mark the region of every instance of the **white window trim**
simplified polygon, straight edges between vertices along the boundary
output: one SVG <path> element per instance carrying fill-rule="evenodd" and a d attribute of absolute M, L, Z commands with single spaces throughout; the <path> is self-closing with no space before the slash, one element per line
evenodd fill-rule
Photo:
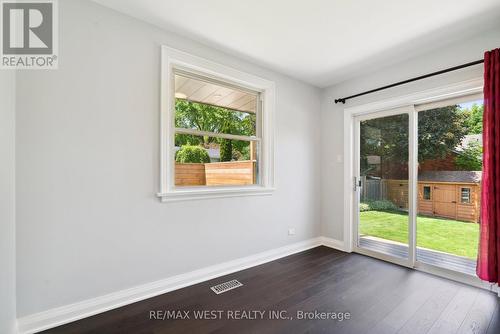
<path fill-rule="evenodd" d="M 274 176 L 275 172 L 274 164 L 275 160 L 274 143 L 275 83 L 274 82 L 252 75 L 170 47 L 162 46 L 161 75 L 161 107 L 160 128 L 161 132 L 160 139 L 160 192 L 156 195 L 164 202 L 227 197 L 266 195 L 271 195 L 275 188 Z M 174 118 L 174 69 L 181 69 L 188 72 L 197 73 L 209 78 L 220 80 L 260 92 L 262 106 L 261 145 L 261 151 L 259 156 L 260 172 L 258 185 L 244 186 L 227 186 L 215 187 L 209 186 L 175 187 L 174 138 L 175 129 Z"/>

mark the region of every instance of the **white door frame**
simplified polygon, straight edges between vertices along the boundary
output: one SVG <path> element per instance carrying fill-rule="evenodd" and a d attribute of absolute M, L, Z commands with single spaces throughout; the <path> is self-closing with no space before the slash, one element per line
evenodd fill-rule
<path fill-rule="evenodd" d="M 348 252 L 352 252 L 353 248 L 352 240 L 353 230 L 352 226 L 353 212 L 352 187 L 353 173 L 353 166 L 354 144 L 353 140 L 354 124 L 354 117 L 361 115 L 413 105 L 442 100 L 482 92 L 484 80 L 481 78 L 465 81 L 437 88 L 427 90 L 415 93 L 374 102 L 357 106 L 349 107 L 344 109 L 344 200 L 344 233 L 343 237 L 344 243 L 344 250 Z"/>
<path fill-rule="evenodd" d="M 355 129 L 358 120 L 364 118 L 382 117 L 397 114 L 401 114 L 403 109 L 410 113 L 409 137 L 417 139 L 417 124 L 416 120 L 418 113 L 415 109 L 415 105 L 440 101 L 458 97 L 480 93 L 483 91 L 483 78 L 473 79 L 411 94 L 351 107 L 344 108 L 344 225 L 344 250 L 349 253 L 354 251 L 381 259 L 464 283 L 500 293 L 498 287 L 482 281 L 478 278 L 416 261 L 415 247 L 416 239 L 415 223 L 417 206 L 417 149 L 416 140 L 410 138 L 409 153 L 409 207 L 410 225 L 413 229 L 409 229 L 409 260 L 396 259 L 387 255 L 357 248 L 355 242 L 357 236 L 356 225 L 357 203 L 353 189 L 353 181 L 356 174 L 355 158 L 359 150 L 354 139 Z"/>

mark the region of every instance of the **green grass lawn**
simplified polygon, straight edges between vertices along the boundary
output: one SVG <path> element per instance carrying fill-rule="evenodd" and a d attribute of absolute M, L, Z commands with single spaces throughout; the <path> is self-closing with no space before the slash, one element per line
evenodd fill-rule
<path fill-rule="evenodd" d="M 417 246 L 430 249 L 475 259 L 477 255 L 479 232 L 479 224 L 467 222 L 421 216 L 417 216 Z M 385 239 L 404 243 L 408 243 L 408 217 L 406 213 L 374 211 L 366 211 L 360 213 L 360 234 L 377 237 Z"/>

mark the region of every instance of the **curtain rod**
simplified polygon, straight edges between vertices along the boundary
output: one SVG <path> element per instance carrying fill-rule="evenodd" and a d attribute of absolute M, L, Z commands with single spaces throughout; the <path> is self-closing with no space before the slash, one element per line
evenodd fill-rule
<path fill-rule="evenodd" d="M 460 65 L 445 69 L 409 79 L 395 83 L 385 86 L 370 90 L 360 93 L 346 97 L 335 99 L 336 104 L 340 102 L 345 104 L 346 100 L 361 96 L 383 90 L 390 88 L 408 83 L 419 80 L 438 75 L 457 70 L 472 66 L 479 64 L 484 63 L 484 59 L 479 60 Z"/>

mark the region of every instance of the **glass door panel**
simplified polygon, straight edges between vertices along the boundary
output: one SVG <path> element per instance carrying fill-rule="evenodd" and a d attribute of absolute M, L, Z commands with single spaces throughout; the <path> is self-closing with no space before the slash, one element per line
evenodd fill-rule
<path fill-rule="evenodd" d="M 452 103 L 440 107 L 418 111 L 418 207 L 416 223 L 416 236 L 417 244 L 416 257 L 417 261 L 475 276 L 475 272 L 479 234 L 479 222 L 480 185 L 482 165 L 482 124 L 483 100 L 476 100 L 463 103 Z"/>
<path fill-rule="evenodd" d="M 409 217 L 408 213 L 409 205 L 409 173 L 408 169 L 409 141 L 409 115 L 405 113 L 396 115 L 360 120 L 357 137 L 359 149 L 359 155 L 357 161 L 357 174 L 359 178 L 356 182 L 358 201 L 357 247 L 398 258 L 407 259 L 409 254 Z"/>

